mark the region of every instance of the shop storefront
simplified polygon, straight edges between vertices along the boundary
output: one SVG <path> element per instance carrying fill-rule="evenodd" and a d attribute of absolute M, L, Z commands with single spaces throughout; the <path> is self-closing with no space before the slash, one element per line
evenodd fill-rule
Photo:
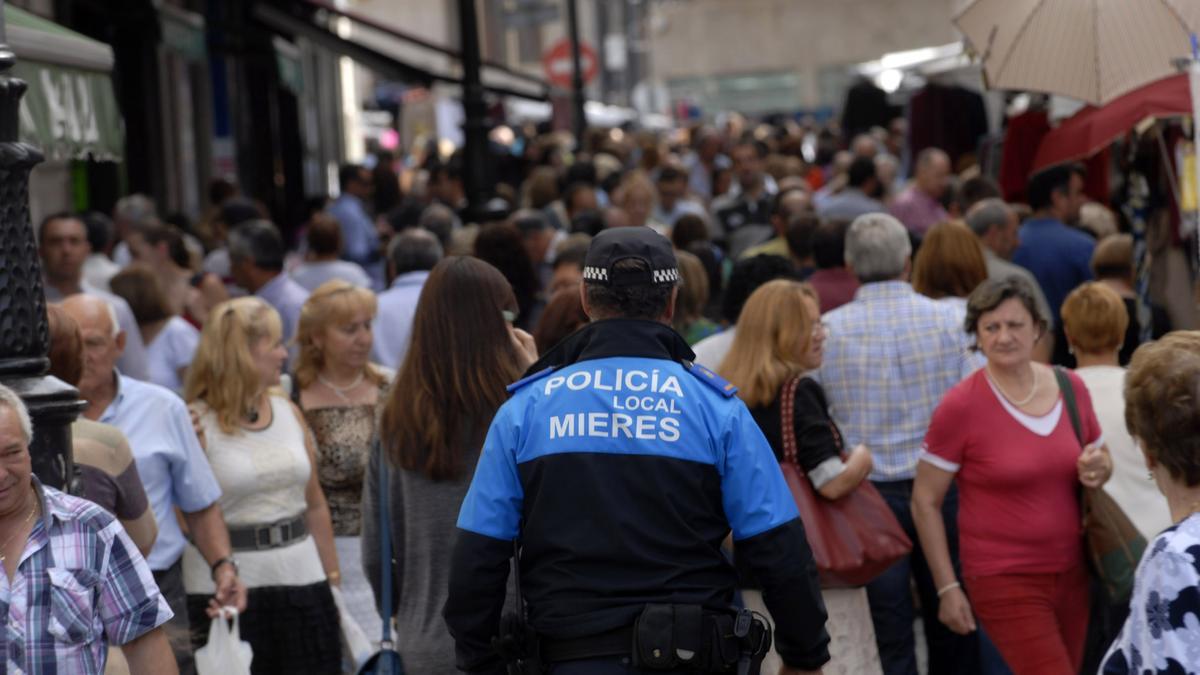
<path fill-rule="evenodd" d="M 54 23 L 10 6 L 4 7 L 8 41 L 17 58 L 12 73 L 26 82 L 27 89 L 20 106 L 20 139 L 38 148 L 45 157 L 44 162 L 34 169 L 30 184 L 31 219 L 36 224 L 43 215 L 63 210 L 81 210 L 92 208 L 97 192 L 117 191 L 119 184 L 119 168 L 124 146 L 124 129 L 112 85 L 113 54 L 109 46 L 76 33 Z"/>

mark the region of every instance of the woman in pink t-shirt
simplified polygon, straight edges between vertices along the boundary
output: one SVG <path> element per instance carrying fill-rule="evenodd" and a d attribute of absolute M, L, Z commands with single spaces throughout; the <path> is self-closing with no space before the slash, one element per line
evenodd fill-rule
<path fill-rule="evenodd" d="M 952 630 L 965 635 L 976 628 L 971 608 L 1016 675 L 1056 675 L 1079 671 L 1088 619 L 1088 577 L 1084 563 L 1078 484 L 1096 488 L 1108 480 L 1112 465 L 1085 385 L 1073 374 L 1069 374 L 1079 411 L 1084 448 L 1076 436 L 1052 368 L 1032 361 L 1034 345 L 1046 335 L 1047 322 L 1038 312 L 1032 289 L 1021 279 L 986 281 L 970 296 L 966 322 L 988 364 L 949 391 L 933 414 L 915 481 L 912 502 L 914 520 L 938 590 L 940 619 Z M 951 563 L 940 505 L 953 480 L 959 488 L 959 534 L 964 590 Z"/>

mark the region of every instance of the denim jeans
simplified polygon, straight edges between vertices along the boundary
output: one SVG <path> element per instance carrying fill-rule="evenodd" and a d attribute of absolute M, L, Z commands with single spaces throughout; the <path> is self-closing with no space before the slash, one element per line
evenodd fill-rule
<path fill-rule="evenodd" d="M 936 589 L 915 529 L 910 505 L 913 481 L 873 482 L 914 544 L 912 552 L 866 586 L 884 675 L 917 675 L 914 627 L 916 609 L 913 602 L 910 579 L 915 581 L 920 603 L 929 657 L 929 675 L 957 675 L 969 673 L 988 675 L 1003 675 L 1010 672 L 995 648 L 981 631 L 965 636 L 955 634 L 939 621 Z M 957 487 L 951 486 L 944 499 L 942 512 L 951 557 L 957 578 L 961 578 L 958 548 L 957 514 L 958 504 Z"/>

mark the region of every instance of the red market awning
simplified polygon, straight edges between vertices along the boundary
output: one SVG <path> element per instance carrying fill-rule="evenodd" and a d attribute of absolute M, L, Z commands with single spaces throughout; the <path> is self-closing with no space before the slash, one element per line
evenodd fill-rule
<path fill-rule="evenodd" d="M 1185 73 L 1164 78 L 1132 91 L 1101 107 L 1088 106 L 1063 122 L 1044 136 L 1032 166 L 1032 173 L 1057 164 L 1085 159 L 1095 154 L 1148 118 L 1191 116 L 1192 108 L 1188 78 Z"/>

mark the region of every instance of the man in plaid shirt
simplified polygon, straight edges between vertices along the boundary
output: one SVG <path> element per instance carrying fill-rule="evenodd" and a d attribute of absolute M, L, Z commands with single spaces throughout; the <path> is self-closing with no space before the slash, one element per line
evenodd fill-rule
<path fill-rule="evenodd" d="M 977 635 L 957 636 L 938 621 L 936 592 L 914 528 L 910 506 L 913 478 L 931 416 L 946 391 L 983 364 L 971 351 L 961 309 L 917 294 L 908 282 L 912 246 L 905 226 L 888 214 L 867 214 L 855 218 L 846 236 L 845 260 L 861 283 L 853 301 L 822 316 L 829 332 L 819 376 L 835 419 L 849 448 L 864 443 L 872 453 L 874 468 L 869 476 L 914 544 L 913 552 L 867 586 L 878 647 L 885 675 L 916 675 L 911 579 L 915 579 L 922 604 L 931 675 L 992 672 L 981 664 Z M 957 568 L 957 492 L 952 490 L 942 506 L 952 558 Z"/>
<path fill-rule="evenodd" d="M 33 430 L 24 404 L 12 390 L 0 384 L 0 561 L 6 573 L 0 577 L 0 615 L 6 622 L 0 634 L 0 650 L 7 675 L 23 673 L 99 674 L 104 671 L 108 645 L 120 645 L 132 674 L 177 674 L 176 662 L 161 626 L 173 615 L 155 583 L 148 565 L 114 516 L 94 504 L 42 485 L 33 474 L 28 446 Z"/>

